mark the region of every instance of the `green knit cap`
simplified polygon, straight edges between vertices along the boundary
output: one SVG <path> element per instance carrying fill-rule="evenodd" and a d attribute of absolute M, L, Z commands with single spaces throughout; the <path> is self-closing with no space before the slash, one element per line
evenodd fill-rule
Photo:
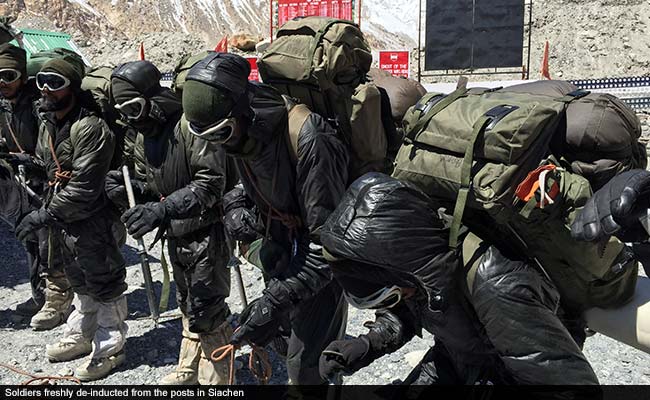
<path fill-rule="evenodd" d="M 186 119 L 192 123 L 201 126 L 205 126 L 210 125 L 228 116 L 232 110 L 234 104 L 228 92 L 201 82 L 192 80 L 187 80 L 184 85 L 182 100 L 183 109 Z"/>
<path fill-rule="evenodd" d="M 5 43 L 0 45 L 0 69 L 7 69 L 9 68 L 17 70 L 21 72 L 22 76 L 26 78 L 26 54 L 25 50 L 19 47 L 13 45 L 9 43 Z"/>
<path fill-rule="evenodd" d="M 71 86 L 76 87 L 80 87 L 82 80 L 85 75 L 85 66 L 81 58 L 67 55 L 60 58 L 52 59 L 45 63 L 41 69 L 41 72 L 56 72 L 68 78 L 71 82 Z"/>

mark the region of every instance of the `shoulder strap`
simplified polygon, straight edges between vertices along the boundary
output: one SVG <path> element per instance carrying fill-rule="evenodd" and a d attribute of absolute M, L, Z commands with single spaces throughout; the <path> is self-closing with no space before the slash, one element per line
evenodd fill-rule
<path fill-rule="evenodd" d="M 287 143 L 289 148 L 289 151 L 295 164 L 298 162 L 298 139 L 303 126 L 306 120 L 311 113 L 311 111 L 305 104 L 297 104 L 289 106 L 288 115 Z"/>

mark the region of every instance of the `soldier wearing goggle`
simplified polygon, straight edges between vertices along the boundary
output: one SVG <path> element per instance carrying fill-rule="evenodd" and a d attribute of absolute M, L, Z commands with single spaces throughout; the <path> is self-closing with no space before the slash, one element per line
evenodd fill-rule
<path fill-rule="evenodd" d="M 284 331 L 291 331 L 287 343 L 287 369 L 289 380 L 298 385 L 321 384 L 326 382 L 318 375 L 318 360 L 320 353 L 330 341 L 337 339 L 344 331 L 347 308 L 339 287 L 332 279 L 328 265 L 322 257 L 320 242 L 320 229 L 340 200 L 346 186 L 349 155 L 346 147 L 332 127 L 319 115 L 308 110 L 301 126 L 293 126 L 298 132 L 297 147 L 294 154 L 288 138 L 289 109 L 296 104 L 270 86 L 248 82 L 250 66 L 244 58 L 230 53 L 212 53 L 189 69 L 183 91 L 183 106 L 190 133 L 208 143 L 219 144 L 232 157 L 245 190 L 262 214 L 265 236 L 260 252 L 261 262 L 269 281 L 263 295 L 249 306 L 240 316 L 241 325 L 231 338 L 232 343 L 248 343 L 264 346 L 274 340 Z"/>
<path fill-rule="evenodd" d="M 5 221 L 15 224 L 26 214 L 39 207 L 44 190 L 45 176 L 42 168 L 34 157 L 38 135 L 38 121 L 32 104 L 40 97 L 33 82 L 27 80 L 26 65 L 26 55 L 25 50 L 7 43 L 0 46 L 0 115 L 0 151 L 3 165 L 0 169 L 0 214 Z M 69 311 L 70 304 L 66 299 L 68 285 L 63 272 L 62 260 L 55 255 L 49 260 L 47 229 L 40 229 L 35 236 L 24 242 L 28 258 L 29 272 L 32 295 L 30 299 L 17 305 L 15 320 L 30 323 L 33 328 L 39 330 L 51 329 L 63 322 L 65 316 Z"/>
<path fill-rule="evenodd" d="M 177 370 L 162 379 L 161 384 L 226 384 L 228 379 L 226 362 L 212 362 L 209 357 L 215 349 L 225 344 L 232 331 L 227 318 L 230 312 L 225 300 L 229 296 L 230 275 L 227 263 L 230 257 L 221 220 L 222 191 L 234 185 L 227 182 L 225 153 L 218 146 L 194 137 L 185 128 L 188 122 L 182 118 L 181 102 L 171 90 L 160 86 L 160 71 L 149 61 L 138 61 L 124 64 L 114 69 L 111 79 L 112 102 L 121 115 L 124 123 L 133 127 L 138 133 L 134 147 L 135 175 L 134 186 L 139 204 L 123 213 L 122 219 L 131 235 L 138 238 L 158 227 L 158 238 L 164 233 L 167 239 L 183 324 L 182 340 Z M 123 176 L 120 171 L 110 171 L 107 177 L 106 191 L 110 199 L 123 210 L 127 208 Z"/>
<path fill-rule="evenodd" d="M 125 322 L 127 311 L 125 292 L 126 267 L 114 231 L 119 222 L 104 193 L 104 180 L 113 158 L 115 139 L 107 124 L 94 109 L 96 105 L 88 102 L 92 97 L 80 89 L 86 66 L 78 55 L 69 54 L 47 61 L 36 76 L 36 86 L 41 92 L 39 115 L 41 121 L 36 154 L 44 163 L 49 189 L 42 207 L 25 216 L 15 230 L 19 238 L 28 238 L 44 226 L 48 229 L 52 251 L 65 257 L 65 274 L 69 282 L 68 287 L 53 288 L 69 306 L 72 299 L 71 286 L 79 301 L 69 318 L 62 339 L 46 348 L 46 355 L 51 362 L 67 361 L 91 354 L 75 371 L 76 377 L 85 382 L 105 377 L 125 359 L 124 349 L 127 329 Z"/>

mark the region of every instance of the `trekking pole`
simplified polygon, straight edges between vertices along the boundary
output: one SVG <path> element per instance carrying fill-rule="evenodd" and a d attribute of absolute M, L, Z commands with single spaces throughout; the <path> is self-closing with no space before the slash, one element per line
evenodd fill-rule
<path fill-rule="evenodd" d="M 137 239 L 138 247 L 138 254 L 140 258 L 144 280 L 146 293 L 151 316 L 156 324 L 159 318 L 159 311 L 155 299 L 151 272 L 149 263 L 147 250 L 143 238 Z M 129 208 L 133 208 L 135 205 L 135 199 L 128 168 L 127 166 L 123 166 L 122 169 L 129 206 Z"/>

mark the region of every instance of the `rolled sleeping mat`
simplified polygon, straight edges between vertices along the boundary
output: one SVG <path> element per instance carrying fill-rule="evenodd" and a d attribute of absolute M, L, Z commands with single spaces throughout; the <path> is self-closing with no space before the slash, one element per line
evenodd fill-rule
<path fill-rule="evenodd" d="M 586 311 L 584 315 L 589 328 L 618 341 L 636 348 L 650 354 L 650 279 L 639 275 L 634 296 L 630 302 L 621 307 L 614 309 L 610 309 L 592 308 Z"/>

